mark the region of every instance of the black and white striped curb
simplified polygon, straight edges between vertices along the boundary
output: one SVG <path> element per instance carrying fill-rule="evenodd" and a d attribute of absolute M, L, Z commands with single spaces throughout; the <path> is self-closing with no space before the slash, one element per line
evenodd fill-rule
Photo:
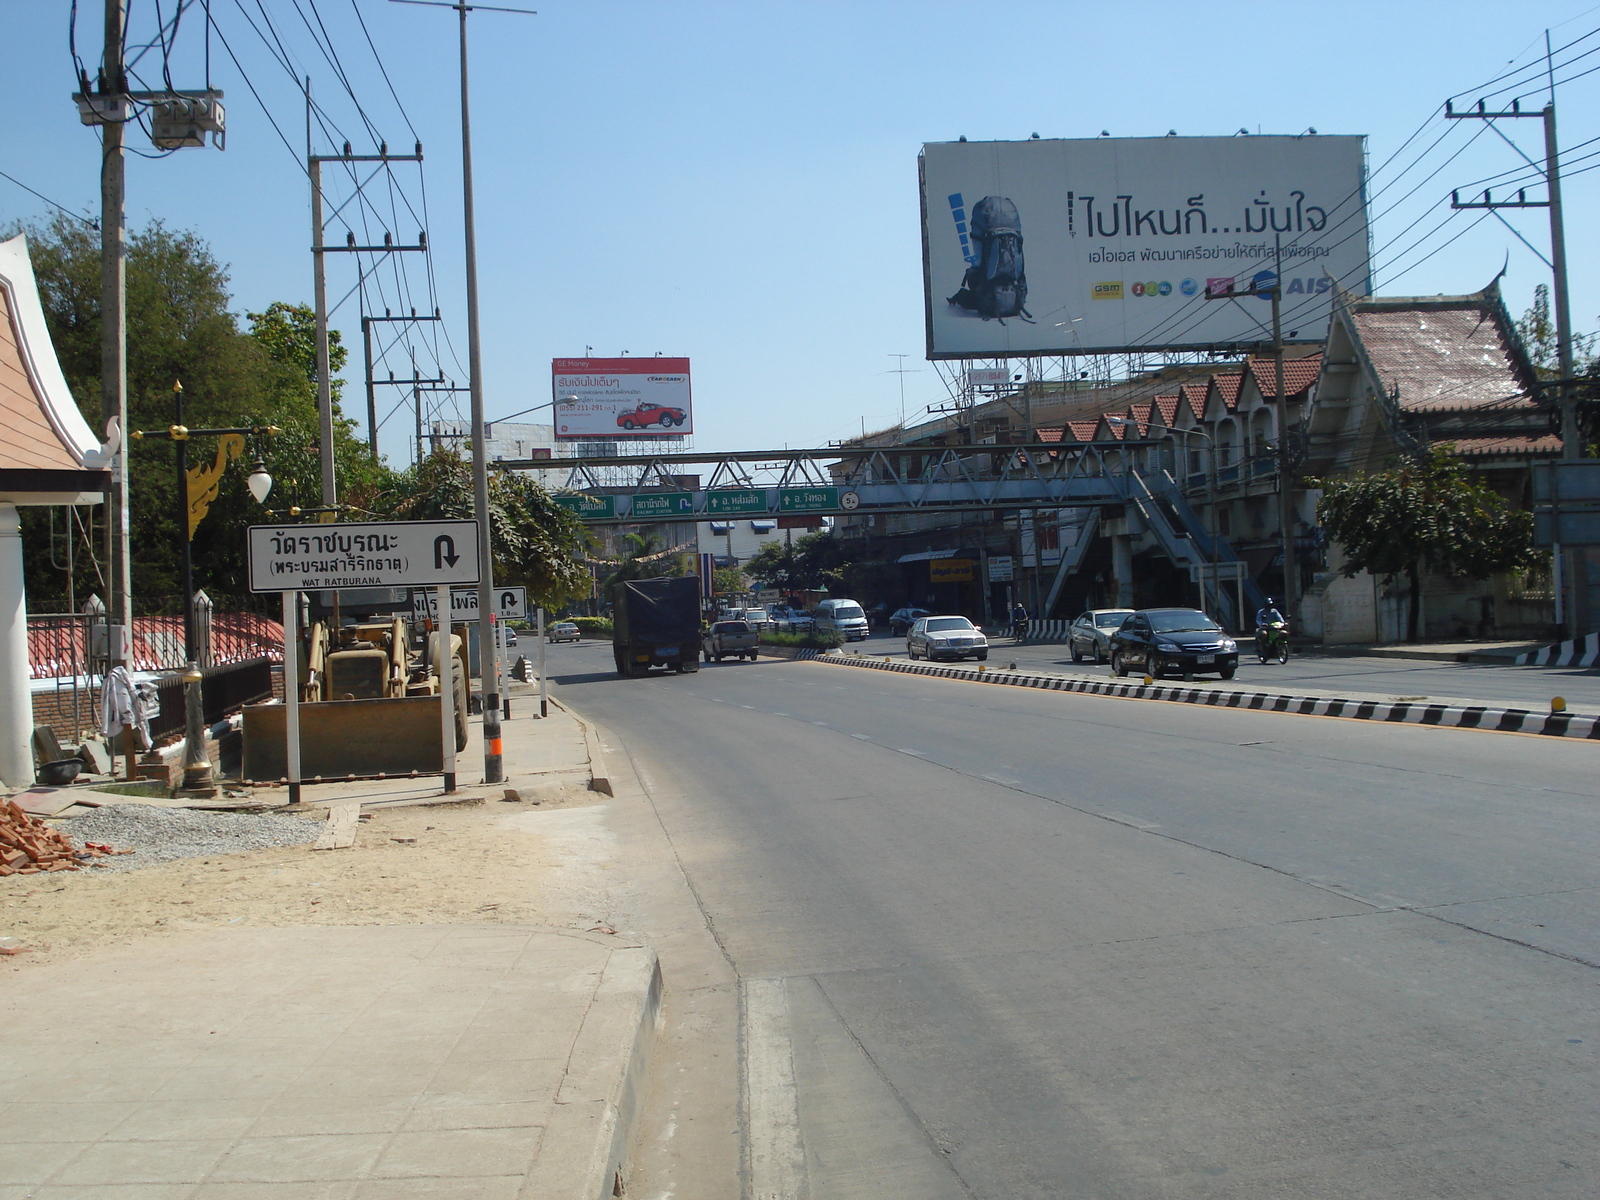
<path fill-rule="evenodd" d="M 822 663 L 1011 686 L 1116 697 L 1146 699 L 1227 708 L 1444 727 L 1523 733 L 1600 741 L 1600 717 L 1527 710 L 1398 701 L 1358 700 L 1201 688 L 1135 684 L 1027 674 L 1011 671 L 989 671 L 826 653 L 815 658 Z"/>
<path fill-rule="evenodd" d="M 1600 633 L 1590 633 L 1581 638 L 1546 646 L 1520 655 L 1514 660 L 1517 665 L 1594 667 L 1600 659 Z"/>

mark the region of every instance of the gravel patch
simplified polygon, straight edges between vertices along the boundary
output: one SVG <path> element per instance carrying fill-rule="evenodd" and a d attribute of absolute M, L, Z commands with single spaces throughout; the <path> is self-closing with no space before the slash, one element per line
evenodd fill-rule
<path fill-rule="evenodd" d="M 315 841 L 324 828 L 324 820 L 272 814 L 242 814 L 131 804 L 105 806 L 85 816 L 60 819 L 52 823 L 79 846 L 86 842 L 107 843 L 117 850 L 134 849 L 134 853 L 93 860 L 93 871 L 126 871 L 183 858 L 233 854 L 268 848 L 301 845 Z"/>

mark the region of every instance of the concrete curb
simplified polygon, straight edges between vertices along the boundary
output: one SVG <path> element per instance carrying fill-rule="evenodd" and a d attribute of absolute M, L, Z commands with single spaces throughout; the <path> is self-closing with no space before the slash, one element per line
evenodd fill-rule
<path fill-rule="evenodd" d="M 1505 708 L 1318 697 L 1156 685 L 1111 683 L 1008 671 L 990 671 L 837 655 L 817 658 L 824 663 L 1020 687 L 1263 711 L 1529 734 L 1600 741 L 1600 717 Z"/>
<path fill-rule="evenodd" d="M 757 654 L 775 658 L 794 660 L 812 660 L 831 652 L 820 651 L 816 649 L 777 645 L 760 645 Z"/>
<path fill-rule="evenodd" d="M 663 984 L 657 955 L 646 947 L 615 949 L 604 968 L 572 1050 L 568 1071 L 558 1090 L 536 1164 L 525 1181 L 519 1195 L 527 1200 L 558 1198 L 604 1200 L 623 1193 L 626 1161 L 641 1110 L 660 1017 Z"/>
<path fill-rule="evenodd" d="M 589 722 L 552 695 L 548 702 L 560 708 L 579 724 L 584 736 L 590 771 L 590 790 L 610 796 L 615 795 L 603 748 L 598 733 Z"/>

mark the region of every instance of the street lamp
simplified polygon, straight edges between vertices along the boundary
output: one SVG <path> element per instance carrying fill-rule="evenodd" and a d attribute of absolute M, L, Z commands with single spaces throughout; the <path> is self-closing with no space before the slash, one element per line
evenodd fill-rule
<path fill-rule="evenodd" d="M 245 452 L 247 435 L 256 439 L 282 432 L 278 427 L 264 426 L 192 429 L 185 426 L 182 382 L 173 383 L 175 421 L 166 431 L 133 431 L 133 439 L 168 439 L 175 445 L 176 481 L 175 499 L 180 537 L 181 579 L 185 640 L 185 667 L 182 677 L 185 687 L 186 740 L 183 791 L 210 795 L 215 793 L 210 764 L 204 753 L 202 680 L 196 623 L 191 538 L 218 493 L 222 476 L 228 464 Z M 253 498 L 263 505 L 273 483 L 261 456 L 259 445 L 246 483 Z M 187 446 L 192 437 L 221 437 L 214 463 L 188 467 Z"/>

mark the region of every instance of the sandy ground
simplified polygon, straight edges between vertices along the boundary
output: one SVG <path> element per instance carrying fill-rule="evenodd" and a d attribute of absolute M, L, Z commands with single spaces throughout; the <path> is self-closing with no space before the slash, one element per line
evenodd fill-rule
<path fill-rule="evenodd" d="M 295 847 L 176 861 L 116 875 L 83 871 L 0 878 L 0 935 L 18 939 L 30 952 L 0 958 L 0 973 L 12 972 L 113 944 L 127 944 L 177 930 L 235 925 L 262 926 L 499 922 L 582 929 L 616 926 L 625 907 L 609 889 L 617 847 L 605 821 L 604 796 L 577 790 L 534 805 L 493 800 L 377 811 L 362 821 L 354 848 L 329 851 Z"/>

